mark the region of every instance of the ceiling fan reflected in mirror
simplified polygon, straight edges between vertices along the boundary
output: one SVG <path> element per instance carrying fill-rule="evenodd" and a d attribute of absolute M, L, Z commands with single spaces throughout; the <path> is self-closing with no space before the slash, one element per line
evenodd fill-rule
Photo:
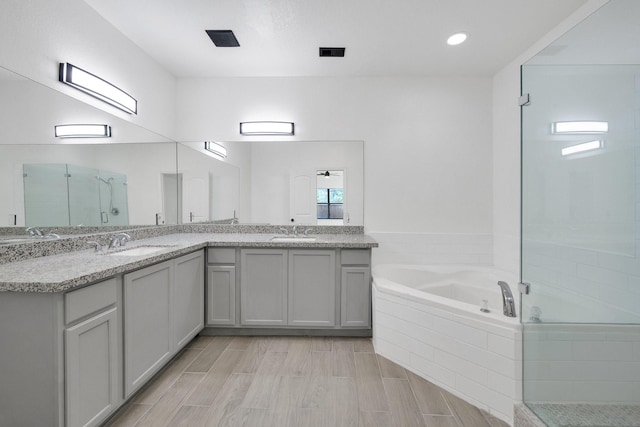
<path fill-rule="evenodd" d="M 342 176 L 343 172 L 344 171 L 331 171 L 327 170 L 323 171 L 322 170 L 318 170 L 317 172 L 317 176 L 323 176 L 327 178 L 331 177 L 332 176 Z"/>

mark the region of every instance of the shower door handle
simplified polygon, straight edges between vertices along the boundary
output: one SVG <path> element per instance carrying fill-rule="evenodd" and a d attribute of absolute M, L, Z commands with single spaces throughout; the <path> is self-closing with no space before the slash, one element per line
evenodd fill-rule
<path fill-rule="evenodd" d="M 101 222 L 104 224 L 108 223 L 108 213 L 104 211 L 102 211 L 101 214 Z"/>
<path fill-rule="evenodd" d="M 522 294 L 528 295 L 530 292 L 530 285 L 529 283 L 521 282 L 519 283 L 518 284 L 518 291 Z"/>

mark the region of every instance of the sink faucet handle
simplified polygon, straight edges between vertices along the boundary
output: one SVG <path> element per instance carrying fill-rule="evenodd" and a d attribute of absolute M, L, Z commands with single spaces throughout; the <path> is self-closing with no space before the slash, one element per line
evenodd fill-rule
<path fill-rule="evenodd" d="M 89 245 L 94 245 L 95 249 L 94 251 L 97 252 L 101 252 L 103 251 L 103 247 L 99 242 L 95 241 L 87 241 L 86 243 Z"/>

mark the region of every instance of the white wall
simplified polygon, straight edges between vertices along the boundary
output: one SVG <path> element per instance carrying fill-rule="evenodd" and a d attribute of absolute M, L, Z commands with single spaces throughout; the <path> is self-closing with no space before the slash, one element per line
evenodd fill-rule
<path fill-rule="evenodd" d="M 166 136 L 171 136 L 174 130 L 174 116 L 175 78 L 167 72 L 135 45 L 106 21 L 82 0 L 5 0 L 2 4 L 2 12 L 0 16 L 0 66 L 8 69 L 116 115 Z M 127 92 L 138 100 L 138 116 L 133 116 L 120 111 L 58 82 L 58 66 L 59 62 L 69 62 L 108 80 Z"/>
<path fill-rule="evenodd" d="M 177 111 L 178 135 L 181 140 L 201 140 L 212 138 L 224 141 L 239 141 L 238 122 L 255 120 L 280 120 L 296 122 L 296 134 L 291 140 L 365 140 L 365 210 L 364 223 L 367 232 L 380 239 L 381 247 L 376 253 L 384 251 L 384 239 L 419 235 L 422 241 L 429 242 L 432 233 L 476 237 L 482 235 L 490 252 L 492 226 L 491 81 L 487 78 L 447 78 L 435 77 L 413 78 L 336 78 L 289 77 L 285 78 L 236 78 L 182 79 L 178 80 Z M 233 150 L 233 144 L 228 142 L 227 147 Z"/>

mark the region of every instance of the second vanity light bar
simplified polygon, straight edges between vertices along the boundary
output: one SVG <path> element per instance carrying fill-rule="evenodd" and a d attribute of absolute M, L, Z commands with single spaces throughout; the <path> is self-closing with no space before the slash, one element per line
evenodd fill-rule
<path fill-rule="evenodd" d="M 294 135 L 294 123 L 290 122 L 262 121 L 257 121 L 253 122 L 240 122 L 240 135 Z"/>

